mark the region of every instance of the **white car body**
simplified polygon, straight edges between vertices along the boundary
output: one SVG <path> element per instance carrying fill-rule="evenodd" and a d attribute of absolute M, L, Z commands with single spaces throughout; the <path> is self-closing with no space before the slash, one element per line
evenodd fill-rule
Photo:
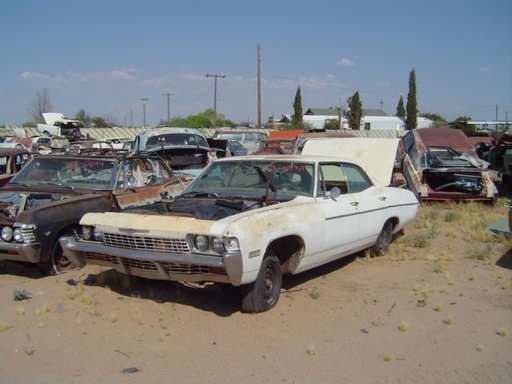
<path fill-rule="evenodd" d="M 63 130 L 72 129 L 80 130 L 79 129 L 84 127 L 83 123 L 79 120 L 66 118 L 62 113 L 42 113 L 43 117 L 45 120 L 46 124 L 37 123 L 37 130 L 42 133 L 46 135 L 55 136 L 67 136 Z"/>
<path fill-rule="evenodd" d="M 91 213 L 83 216 L 80 224 L 103 235 L 102 241 L 78 239 L 71 237 L 61 237 L 61 244 L 67 257 L 78 263 L 88 263 L 112 267 L 123 273 L 153 279 L 192 282 L 219 282 L 241 287 L 244 294 L 242 307 L 245 312 L 258 312 L 270 309 L 277 303 L 281 281 L 281 274 L 296 274 L 370 247 L 375 254 L 385 254 L 392 236 L 413 220 L 419 208 L 419 202 L 410 190 L 384 186 L 353 162 L 332 156 L 295 155 L 257 156 L 253 155 L 221 159 L 209 165 L 174 202 L 169 203 L 168 212 L 160 215 L 135 213 Z M 207 249 L 202 249 L 202 236 L 207 236 Z M 275 273 L 279 275 L 276 281 L 271 280 Z M 221 243 L 220 251 L 215 245 Z"/>

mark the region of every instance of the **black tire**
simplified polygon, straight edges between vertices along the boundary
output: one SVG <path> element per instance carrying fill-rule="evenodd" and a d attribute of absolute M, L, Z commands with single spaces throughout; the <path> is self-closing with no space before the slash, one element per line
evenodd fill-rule
<path fill-rule="evenodd" d="M 63 251 L 59 241 L 59 236 L 56 241 L 54 245 L 52 250 L 52 254 L 48 270 L 48 274 L 55 275 L 72 270 L 80 269 L 83 266 L 72 263 L 67 257 L 63 255 Z M 62 236 L 72 236 L 74 233 L 67 233 Z"/>
<path fill-rule="evenodd" d="M 267 311 L 276 306 L 279 299 L 282 283 L 282 278 L 281 265 L 279 259 L 272 253 L 267 253 L 263 260 L 261 267 L 256 280 L 253 283 L 241 286 L 242 302 L 242 312 L 247 313 L 257 313 Z"/>
<path fill-rule="evenodd" d="M 392 239 L 392 231 L 393 227 L 391 221 L 387 221 L 384 225 L 376 241 L 370 249 L 371 256 L 384 256 L 387 252 Z"/>

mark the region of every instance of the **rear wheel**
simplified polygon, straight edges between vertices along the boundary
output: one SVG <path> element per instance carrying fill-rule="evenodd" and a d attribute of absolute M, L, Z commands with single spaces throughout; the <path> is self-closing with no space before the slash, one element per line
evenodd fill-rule
<path fill-rule="evenodd" d="M 282 278 L 281 265 L 279 260 L 272 252 L 268 252 L 264 258 L 256 280 L 252 283 L 245 285 L 241 287 L 242 299 L 242 312 L 249 313 L 255 313 L 267 311 L 273 308 L 277 303 L 279 298 L 282 285 Z"/>
<path fill-rule="evenodd" d="M 389 248 L 392 238 L 392 230 L 393 226 L 391 221 L 387 221 L 384 225 L 375 243 L 370 249 L 370 254 L 373 256 L 382 256 L 386 254 Z"/>

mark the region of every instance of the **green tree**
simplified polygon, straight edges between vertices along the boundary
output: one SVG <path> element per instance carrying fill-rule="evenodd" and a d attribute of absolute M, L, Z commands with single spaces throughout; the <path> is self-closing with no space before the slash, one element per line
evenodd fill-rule
<path fill-rule="evenodd" d="M 404 101 L 402 96 L 401 95 L 397 106 L 396 116 L 399 117 L 406 117 L 406 113 L 404 105 Z"/>
<path fill-rule="evenodd" d="M 447 125 L 447 121 L 440 115 L 436 113 L 420 113 L 419 116 L 431 120 L 433 123 L 432 127 L 446 127 Z"/>
<path fill-rule="evenodd" d="M 409 80 L 409 93 L 408 93 L 406 109 L 407 115 L 407 129 L 411 130 L 417 128 L 417 116 L 418 112 L 417 103 L 416 77 L 414 67 L 410 73 Z"/>
<path fill-rule="evenodd" d="M 340 121 L 337 119 L 330 119 L 325 121 L 324 128 L 326 130 L 339 130 L 340 128 Z"/>
<path fill-rule="evenodd" d="M 348 110 L 346 114 L 347 114 L 348 122 L 349 127 L 354 130 L 359 130 L 361 122 L 363 115 L 363 110 L 362 103 L 360 99 L 359 93 L 356 91 L 352 96 L 347 99 Z"/>
<path fill-rule="evenodd" d="M 112 126 L 105 118 L 99 117 L 92 117 L 92 122 L 96 128 L 111 128 Z"/>
<path fill-rule="evenodd" d="M 422 117 L 429 119 L 435 122 L 446 122 L 446 118 L 445 120 L 441 115 L 434 113 L 430 113 L 426 112 L 428 113 L 420 113 L 419 116 Z"/>
<path fill-rule="evenodd" d="M 175 127 L 198 128 L 210 128 L 213 126 L 212 122 L 214 113 L 213 109 L 209 108 L 195 115 L 190 115 L 186 118 L 180 117 L 172 118 L 168 126 Z M 216 121 L 218 126 L 229 127 L 236 127 L 235 123 L 229 120 L 225 119 L 223 114 L 217 113 L 217 117 Z"/>
<path fill-rule="evenodd" d="M 471 121 L 471 117 L 465 116 L 460 116 L 452 122 L 450 124 L 451 127 L 457 129 L 462 130 L 467 133 L 472 133 L 476 130 L 474 125 L 469 125 L 467 121 Z"/>
<path fill-rule="evenodd" d="M 91 127 L 93 123 L 91 116 L 88 115 L 84 110 L 85 109 L 80 109 L 80 110 L 76 112 L 75 117 L 76 120 L 79 120 L 83 122 L 85 127 Z"/>
<path fill-rule="evenodd" d="M 303 127 L 303 112 L 300 86 L 298 86 L 297 89 L 294 100 L 293 105 L 294 113 L 292 117 L 291 122 L 292 126 L 296 129 L 302 129 Z"/>

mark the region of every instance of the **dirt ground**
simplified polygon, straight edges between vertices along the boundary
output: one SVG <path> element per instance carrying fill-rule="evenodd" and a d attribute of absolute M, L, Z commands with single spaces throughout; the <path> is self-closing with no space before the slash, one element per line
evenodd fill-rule
<path fill-rule="evenodd" d="M 355 255 L 300 275 L 286 277 L 279 304 L 269 312 L 251 315 L 241 313 L 239 299 L 214 285 L 202 287 L 138 279 L 129 279 L 111 270 L 90 266 L 58 276 L 42 276 L 33 268 L 6 263 L 0 270 L 0 382 L 16 383 L 320 383 L 512 383 L 512 241 L 496 240 L 472 223 L 506 217 L 508 201 L 502 200 L 497 207 L 483 206 L 475 210 L 444 204 L 420 208 L 421 217 L 407 227 L 403 236 L 394 241 L 387 256 L 377 258 Z"/>

